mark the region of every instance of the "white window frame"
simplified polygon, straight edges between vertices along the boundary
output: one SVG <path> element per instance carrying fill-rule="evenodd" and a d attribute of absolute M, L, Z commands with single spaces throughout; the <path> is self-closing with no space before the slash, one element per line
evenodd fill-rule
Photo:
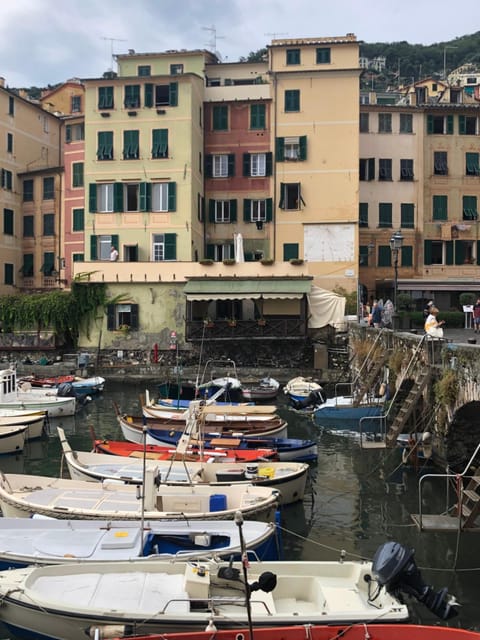
<path fill-rule="evenodd" d="M 251 203 L 251 213 L 250 211 L 251 222 L 266 222 L 266 200 L 265 199 L 261 200 L 252 200 Z"/>
<path fill-rule="evenodd" d="M 218 261 L 229 260 L 233 258 L 233 252 L 232 248 L 230 244 L 214 244 L 214 261 Z"/>
<path fill-rule="evenodd" d="M 152 261 L 156 262 L 165 260 L 165 238 L 164 234 L 153 234 L 152 239 Z"/>
<path fill-rule="evenodd" d="M 214 178 L 223 177 L 228 177 L 228 154 L 214 154 L 212 160 L 212 175 Z"/>
<path fill-rule="evenodd" d="M 102 184 L 97 184 L 97 211 L 101 213 L 110 213 L 114 211 L 114 183 L 104 183 Z"/>
<path fill-rule="evenodd" d="M 151 188 L 151 208 L 152 212 L 168 212 L 168 202 L 169 188 L 168 183 L 157 182 L 159 183 L 152 183 Z"/>
<path fill-rule="evenodd" d="M 266 177 L 266 153 L 252 153 L 250 157 L 250 175 L 253 177 Z"/>
<path fill-rule="evenodd" d="M 216 200 L 215 203 L 215 223 L 231 223 L 230 214 L 230 200 Z"/>
<path fill-rule="evenodd" d="M 112 244 L 112 235 L 100 235 L 98 238 L 98 250 L 99 260 L 106 261 L 110 261 L 110 255 Z"/>
<path fill-rule="evenodd" d="M 300 141 L 298 136 L 293 136 L 289 137 L 284 137 L 284 160 L 295 161 L 299 159 L 300 155 Z"/>

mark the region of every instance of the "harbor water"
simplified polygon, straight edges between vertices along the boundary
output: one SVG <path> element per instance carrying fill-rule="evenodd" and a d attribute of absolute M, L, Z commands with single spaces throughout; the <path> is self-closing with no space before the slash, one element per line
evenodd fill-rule
<path fill-rule="evenodd" d="M 422 605 L 410 601 L 413 621 L 426 624 L 439 624 L 480 630 L 480 533 L 455 533 L 419 532 L 410 515 L 419 512 L 418 473 L 402 466 L 400 450 L 363 449 L 355 438 L 323 432 L 309 417 L 290 411 L 282 393 L 277 400 L 279 412 L 289 423 L 289 436 L 318 440 L 319 462 L 311 465 L 311 492 L 303 502 L 284 508 L 281 515 L 286 559 L 301 560 L 336 560 L 344 550 L 348 559 L 372 559 L 377 548 L 385 542 L 394 540 L 415 549 L 415 558 L 425 582 L 437 590 L 446 586 L 461 604 L 459 616 L 447 622 L 440 621 Z M 61 449 L 56 430 L 57 424 L 63 426 L 72 448 L 90 451 L 92 443 L 91 430 L 101 439 L 123 439 L 116 419 L 114 404 L 124 413 L 140 415 L 140 397 L 147 387 L 155 397 L 155 383 L 127 384 L 107 381 L 104 393 L 82 408 L 75 417 L 51 420 L 49 435 L 41 440 L 30 443 L 24 453 L 0 458 L 0 470 L 6 473 L 21 473 L 58 476 L 63 474 Z M 436 484 L 427 482 L 422 496 L 424 513 L 441 513 L 443 497 Z M 0 640 L 11 637 L 0 624 Z"/>

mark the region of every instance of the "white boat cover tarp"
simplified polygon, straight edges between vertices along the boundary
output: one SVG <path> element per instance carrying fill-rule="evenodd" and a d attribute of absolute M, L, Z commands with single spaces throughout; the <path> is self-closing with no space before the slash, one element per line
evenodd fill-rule
<path fill-rule="evenodd" d="M 336 326 L 344 323 L 346 299 L 342 296 L 314 285 L 312 285 L 311 291 L 307 296 L 309 307 L 309 315 L 308 324 L 309 328 L 321 328 L 329 325 Z"/>

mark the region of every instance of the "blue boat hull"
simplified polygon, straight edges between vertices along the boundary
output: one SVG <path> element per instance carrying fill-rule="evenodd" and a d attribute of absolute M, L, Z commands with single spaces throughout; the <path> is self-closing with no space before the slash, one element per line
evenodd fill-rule
<path fill-rule="evenodd" d="M 379 405 L 360 406 L 358 407 L 337 405 L 335 406 L 324 406 L 315 410 L 314 415 L 314 421 L 316 425 L 327 428 L 332 431 L 360 431 L 360 420 L 362 433 L 379 433 L 382 429 L 381 420 L 377 419 L 383 414 L 383 407 Z"/>

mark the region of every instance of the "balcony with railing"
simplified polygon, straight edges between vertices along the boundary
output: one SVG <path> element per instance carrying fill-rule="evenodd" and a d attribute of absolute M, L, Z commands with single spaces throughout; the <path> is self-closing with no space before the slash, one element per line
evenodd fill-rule
<path fill-rule="evenodd" d="M 307 330 L 307 322 L 305 317 L 295 317 L 273 317 L 268 319 L 248 320 L 190 320 L 186 322 L 186 341 L 192 341 L 253 340 L 297 340 L 305 338 Z"/>

